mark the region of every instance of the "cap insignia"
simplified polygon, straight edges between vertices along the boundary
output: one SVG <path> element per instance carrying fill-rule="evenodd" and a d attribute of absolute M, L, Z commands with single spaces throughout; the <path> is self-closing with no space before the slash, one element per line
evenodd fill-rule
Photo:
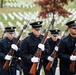
<path fill-rule="evenodd" d="M 76 24 L 76 21 L 75 22 Z"/>
<path fill-rule="evenodd" d="M 40 22 L 38 22 L 38 24 L 39 26 Z"/>

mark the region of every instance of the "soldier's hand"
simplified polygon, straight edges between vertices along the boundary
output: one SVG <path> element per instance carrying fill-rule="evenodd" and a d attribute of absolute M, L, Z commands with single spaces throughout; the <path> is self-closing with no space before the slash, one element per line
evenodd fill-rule
<path fill-rule="evenodd" d="M 52 61 L 53 61 L 54 57 L 53 59 L 51 56 L 48 56 L 47 60 Z"/>
<path fill-rule="evenodd" d="M 18 51 L 18 49 L 17 45 L 13 44 L 12 43 L 11 47 L 13 50 Z"/>
<path fill-rule="evenodd" d="M 7 60 L 11 60 L 12 58 L 12 56 L 7 54 L 4 59 Z"/>
<path fill-rule="evenodd" d="M 35 63 L 38 62 L 39 62 L 39 58 L 34 56 L 34 57 L 31 58 L 31 62 Z"/>
<path fill-rule="evenodd" d="M 54 47 L 55 51 L 58 51 L 58 47 L 56 46 Z"/>
<path fill-rule="evenodd" d="M 76 56 L 75 55 L 71 55 L 70 58 L 71 61 L 76 61 Z"/>
<path fill-rule="evenodd" d="M 45 45 L 40 43 L 39 45 L 38 43 L 38 48 L 40 48 L 43 52 L 45 48 Z"/>

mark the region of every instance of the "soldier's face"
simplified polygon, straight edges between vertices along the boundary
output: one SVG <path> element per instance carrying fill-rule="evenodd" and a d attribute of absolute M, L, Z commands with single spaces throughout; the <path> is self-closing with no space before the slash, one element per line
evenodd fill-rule
<path fill-rule="evenodd" d="M 33 28 L 32 29 L 32 33 L 33 31 L 34 35 L 39 36 L 41 32 L 41 30 L 37 30 Z"/>
<path fill-rule="evenodd" d="M 6 36 L 11 40 L 12 40 L 14 36 L 15 35 L 8 32 L 6 32 Z"/>
<path fill-rule="evenodd" d="M 76 28 L 69 28 L 70 35 L 75 38 L 76 38 Z"/>
<path fill-rule="evenodd" d="M 57 37 L 52 34 L 50 34 L 50 38 L 51 37 L 53 41 L 57 41 Z"/>

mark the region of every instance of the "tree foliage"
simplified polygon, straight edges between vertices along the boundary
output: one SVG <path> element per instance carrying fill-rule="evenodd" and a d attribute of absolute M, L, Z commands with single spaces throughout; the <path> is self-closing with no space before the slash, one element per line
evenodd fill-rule
<path fill-rule="evenodd" d="M 67 17 L 73 13 L 68 12 L 64 7 L 64 5 L 68 5 L 68 2 L 70 1 L 66 0 L 35 0 L 37 1 L 33 2 L 41 7 L 41 11 L 39 12 L 39 16 L 37 17 L 47 18 L 50 13 L 56 13 L 60 16 Z M 73 2 L 73 0 L 69 0 L 72 2 Z"/>

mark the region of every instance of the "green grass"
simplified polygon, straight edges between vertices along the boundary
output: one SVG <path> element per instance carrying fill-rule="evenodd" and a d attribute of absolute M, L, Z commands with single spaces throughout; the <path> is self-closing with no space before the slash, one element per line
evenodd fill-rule
<path fill-rule="evenodd" d="M 75 8 L 76 10 L 76 3 L 74 2 L 69 2 L 68 5 L 65 6 L 65 8 L 68 8 L 66 9 L 71 8 Z"/>
<path fill-rule="evenodd" d="M 28 12 L 33 12 L 41 10 L 40 9 L 40 7 L 27 8 L 20 8 L 8 7 L 3 7 L 5 8 L 0 8 L 0 14 L 3 13 L 8 14 L 6 13 L 18 12 L 25 12 L 23 11 Z"/>

